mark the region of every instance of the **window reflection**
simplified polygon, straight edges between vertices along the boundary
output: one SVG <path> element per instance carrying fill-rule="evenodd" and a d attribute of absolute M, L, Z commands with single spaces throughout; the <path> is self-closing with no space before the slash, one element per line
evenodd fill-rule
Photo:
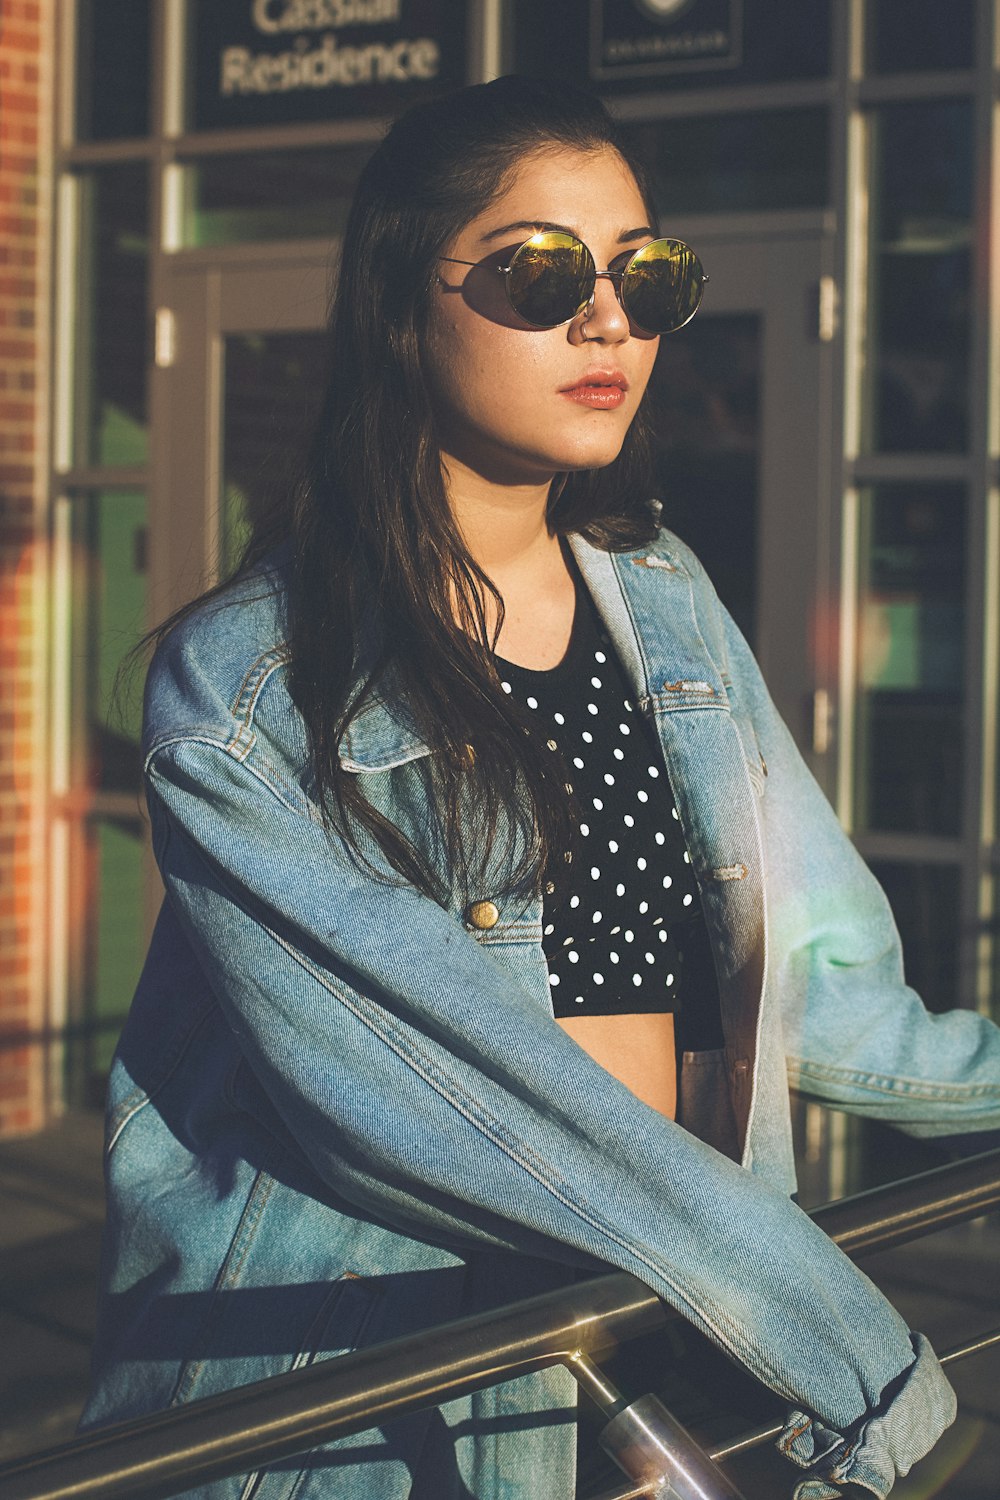
<path fill-rule="evenodd" d="M 868 0 L 868 70 L 877 73 L 890 73 L 970 68 L 973 64 L 975 11 L 975 0 L 952 0 L 946 5 L 936 0 Z"/>
<path fill-rule="evenodd" d="M 149 251 L 147 170 L 144 163 L 98 168 L 81 176 L 80 264 L 83 278 L 77 289 L 76 372 L 74 414 L 74 449 L 76 464 L 128 465 L 146 462 L 148 441 L 147 371 L 149 360 L 147 277 Z"/>
<path fill-rule="evenodd" d="M 234 156 L 209 156 L 185 167 L 185 196 L 184 245 L 195 247 L 216 246 L 244 242 L 316 237 L 328 238 L 343 232 L 351 198 L 362 169 L 375 146 L 367 144 L 311 151 L 242 153 Z"/>
<path fill-rule="evenodd" d="M 324 333 L 232 334 L 225 341 L 223 432 L 223 466 L 220 533 L 220 563 L 223 574 L 233 568 L 251 534 L 266 527 L 271 509 L 300 478 L 303 456 L 308 452 L 326 381 L 327 339 Z"/>
<path fill-rule="evenodd" d="M 77 137 L 85 141 L 144 136 L 150 130 L 150 76 L 151 0 L 77 0 Z"/>
<path fill-rule="evenodd" d="M 146 512 L 145 496 L 137 493 L 109 492 L 77 498 L 73 503 L 72 533 L 75 580 L 71 641 L 76 757 L 74 780 L 91 791 L 117 791 L 138 794 L 141 705 L 139 690 L 115 694 L 116 679 L 123 657 L 135 645 L 145 628 Z"/>
<path fill-rule="evenodd" d="M 829 201 L 829 115 L 825 107 L 669 120 L 632 127 L 638 151 L 650 168 L 656 200 L 668 228 L 672 214 L 696 212 L 722 212 L 822 207 Z"/>
<path fill-rule="evenodd" d="M 80 928 L 70 936 L 76 963 L 73 1008 L 74 1017 L 67 1032 L 66 1075 L 68 1095 L 74 1104 L 101 1107 L 113 1052 L 139 977 L 145 946 L 143 908 L 144 825 L 139 817 L 92 817 L 76 830 L 72 873 L 76 889 L 86 893 L 84 905 L 74 909 Z"/>
<path fill-rule="evenodd" d="M 964 102 L 922 102 L 886 106 L 872 116 L 872 233 L 869 271 L 867 365 L 865 372 L 863 447 L 882 451 L 962 451 L 968 441 L 971 268 L 972 106 Z"/>
<path fill-rule="evenodd" d="M 859 633 L 855 825 L 858 830 L 948 834 L 959 833 L 963 785 L 965 580 L 965 496 L 960 486 L 885 485 L 863 491 L 860 498 Z"/>
<path fill-rule="evenodd" d="M 958 866 L 872 862 L 871 866 L 888 897 L 902 940 L 906 980 L 921 996 L 928 1008 L 938 1013 L 952 1009 L 957 1005 L 960 990 L 959 955 L 961 947 L 960 904 L 960 874 Z"/>
<path fill-rule="evenodd" d="M 663 522 L 691 545 L 705 564 L 722 599 L 749 640 L 754 641 L 759 484 L 761 321 L 757 315 L 712 315 L 702 311 L 677 339 L 662 339 L 652 379 L 649 399 L 658 495 L 663 504 Z"/>

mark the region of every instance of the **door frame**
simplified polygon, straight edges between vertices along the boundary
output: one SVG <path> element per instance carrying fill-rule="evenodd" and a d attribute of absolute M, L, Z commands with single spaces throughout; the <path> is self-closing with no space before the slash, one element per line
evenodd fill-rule
<path fill-rule="evenodd" d="M 321 332 L 326 325 L 338 247 L 322 241 L 305 254 L 298 247 L 294 256 L 181 258 L 164 289 L 169 299 L 158 315 L 169 326 L 169 356 L 154 378 L 155 445 L 150 513 L 150 604 L 153 621 L 162 619 L 217 580 L 220 532 L 221 429 L 225 338 L 242 333 Z"/>
<path fill-rule="evenodd" d="M 758 495 L 755 653 L 776 704 L 812 771 L 832 802 L 837 790 L 837 740 L 831 729 L 840 680 L 839 621 L 841 603 L 842 509 L 839 378 L 842 343 L 836 321 L 836 240 L 831 213 L 689 218 L 676 227 L 679 235 L 696 248 L 710 278 L 699 317 L 746 313 L 759 315 L 762 321 Z"/>

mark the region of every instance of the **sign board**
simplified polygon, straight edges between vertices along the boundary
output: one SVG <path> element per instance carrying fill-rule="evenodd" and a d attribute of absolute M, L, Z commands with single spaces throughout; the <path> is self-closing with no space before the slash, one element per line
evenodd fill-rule
<path fill-rule="evenodd" d="M 189 128 L 210 129 L 395 113 L 415 102 L 466 82 L 466 0 L 190 0 L 189 17 L 191 95 Z"/>
<path fill-rule="evenodd" d="M 590 0 L 590 78 L 603 81 L 662 76 L 697 69 L 716 69 L 740 64 L 742 57 L 742 0 Z"/>

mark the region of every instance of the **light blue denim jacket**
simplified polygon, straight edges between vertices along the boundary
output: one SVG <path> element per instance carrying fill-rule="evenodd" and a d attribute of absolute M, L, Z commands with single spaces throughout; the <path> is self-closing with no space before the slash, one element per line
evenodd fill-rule
<path fill-rule="evenodd" d="M 319 821 L 302 722 L 287 693 L 280 576 L 252 579 L 186 618 L 159 649 L 149 674 L 144 752 L 154 845 L 168 894 L 113 1069 L 108 1116 L 109 1219 L 90 1426 L 193 1398 L 544 1289 L 604 1263 L 632 1272 L 783 1397 L 792 1411 L 781 1446 L 808 1473 L 797 1494 L 829 1496 L 828 1478 L 851 1480 L 882 1496 L 954 1416 L 953 1395 L 930 1349 L 795 1204 L 788 1087 L 925 1135 L 1000 1127 L 1000 1032 L 969 1011 L 931 1017 L 904 983 L 896 935 L 884 897 L 839 827 L 772 707 L 755 663 L 692 553 L 666 531 L 642 551 L 609 556 L 576 539 L 573 550 L 643 710 L 655 721 L 702 896 L 718 966 L 730 1090 L 744 1152 L 738 1165 L 637 1100 L 553 1023 L 541 939 L 540 900 L 513 897 L 498 877 L 478 894 L 499 906 L 500 922 L 485 933 L 398 881 L 379 880 Z M 558 1368 L 533 1374 L 271 1469 L 198 1490 L 202 1497 L 475 1500 L 572 1500 L 574 1382 Z M 406 720 L 405 695 L 387 690 L 353 724 L 342 757 L 376 804 L 426 847 L 428 818 L 417 762 L 428 753 Z"/>

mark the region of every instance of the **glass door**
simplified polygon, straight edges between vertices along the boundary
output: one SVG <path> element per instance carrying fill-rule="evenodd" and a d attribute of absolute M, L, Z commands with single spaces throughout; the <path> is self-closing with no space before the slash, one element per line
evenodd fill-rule
<path fill-rule="evenodd" d="M 829 451 L 831 342 L 819 320 L 827 240 L 820 234 L 747 239 L 713 236 L 709 227 L 692 225 L 680 233 L 697 247 L 710 279 L 697 318 L 678 334 L 662 340 L 652 385 L 657 471 L 664 522 L 694 548 L 757 655 L 777 705 L 822 784 L 833 793 L 832 743 L 817 706 L 826 713 L 836 683 L 836 649 L 830 635 L 835 589 L 831 476 L 821 457 Z"/>
<path fill-rule="evenodd" d="M 269 264 L 197 266 L 178 270 L 171 283 L 170 337 L 176 353 L 163 381 L 164 430 L 168 435 L 157 472 L 152 555 L 154 613 L 163 616 L 224 574 L 236 559 L 252 525 L 297 478 L 306 455 L 326 380 L 326 322 L 331 278 L 330 255 L 317 253 L 317 258 L 292 265 Z"/>

